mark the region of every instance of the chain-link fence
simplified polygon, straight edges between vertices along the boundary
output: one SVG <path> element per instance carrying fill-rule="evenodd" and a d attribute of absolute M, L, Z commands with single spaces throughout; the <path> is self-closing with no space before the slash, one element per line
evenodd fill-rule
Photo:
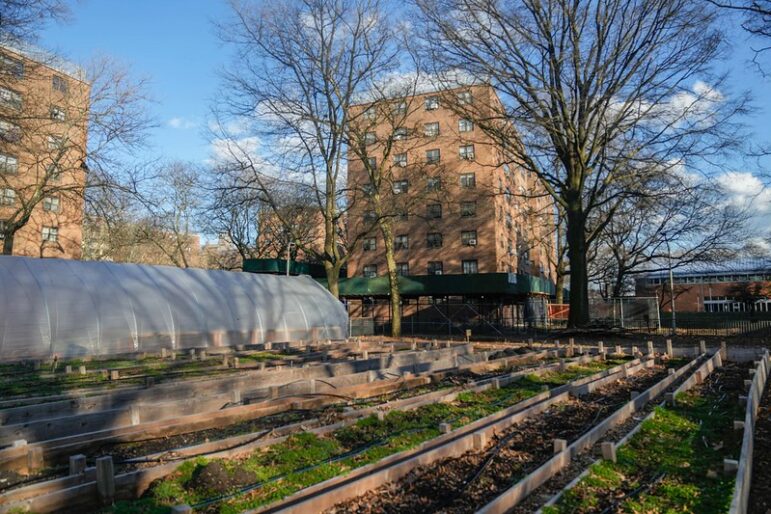
<path fill-rule="evenodd" d="M 402 306 L 402 334 L 406 336 L 435 336 L 464 337 L 468 329 L 475 336 L 504 337 L 547 337 L 567 327 L 567 305 L 549 304 L 546 299 L 533 298 L 518 304 L 497 304 L 476 302 L 448 301 L 439 302 L 415 301 Z M 624 297 L 605 301 L 593 300 L 590 306 L 591 329 L 618 332 L 631 332 L 654 335 L 668 335 L 672 333 L 670 313 L 660 313 L 655 298 Z M 771 340 L 771 313 L 678 313 L 676 335 L 681 336 L 708 337 L 740 337 L 750 340 Z M 350 316 L 351 335 L 389 335 L 391 331 L 390 307 L 386 299 L 368 303 L 365 316 L 361 316 L 361 310 Z M 555 311 L 562 312 L 564 316 L 551 316 Z"/>

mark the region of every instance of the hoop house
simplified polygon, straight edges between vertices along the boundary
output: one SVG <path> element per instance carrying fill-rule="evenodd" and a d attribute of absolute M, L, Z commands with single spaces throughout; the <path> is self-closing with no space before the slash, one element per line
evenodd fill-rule
<path fill-rule="evenodd" d="M 32 358 L 102 355 L 199 347 L 213 347 L 283 341 L 341 339 L 347 337 L 347 315 L 342 304 L 309 276 L 294 277 L 154 266 L 4 256 L 0 261 L 0 360 L 7 361 Z"/>

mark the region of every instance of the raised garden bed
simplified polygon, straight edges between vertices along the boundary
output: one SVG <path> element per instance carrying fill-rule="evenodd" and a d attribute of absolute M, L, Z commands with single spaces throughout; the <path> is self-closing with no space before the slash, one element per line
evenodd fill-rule
<path fill-rule="evenodd" d="M 388 484 L 354 500 L 337 505 L 329 513 L 356 512 L 474 512 L 539 466 L 554 454 L 554 439 L 563 439 L 570 442 L 578 438 L 620 405 L 627 402 L 631 391 L 644 389 L 662 379 L 668 373 L 662 368 L 650 368 L 606 386 L 580 399 L 571 399 L 554 405 L 539 415 L 524 420 L 497 436 L 481 451 L 470 451 L 458 458 L 445 459 L 427 467 L 417 469 L 398 482 Z"/>
<path fill-rule="evenodd" d="M 657 408 L 654 416 L 643 423 L 640 430 L 624 445 L 617 449 L 617 462 L 604 460 L 592 466 L 588 474 L 577 485 L 566 492 L 555 505 L 543 509 L 544 514 L 604 512 L 695 512 L 707 514 L 728 512 L 735 484 L 735 473 L 723 473 L 724 459 L 738 459 L 743 432 L 734 428 L 734 420 L 742 419 L 744 409 L 739 400 L 745 390 L 744 381 L 748 376 L 746 364 L 725 363 L 723 367 L 716 369 L 700 384 L 677 396 L 675 404 Z"/>
<path fill-rule="evenodd" d="M 546 385 L 562 384 L 572 379 L 589 375 L 618 363 L 610 361 L 604 363 L 596 362 L 539 377 L 530 376 L 499 389 L 460 393 L 454 401 L 446 404 L 436 403 L 420 407 L 412 411 L 393 411 L 385 415 L 382 420 L 372 416 L 322 436 L 307 433 L 291 436 L 285 441 L 237 460 L 199 460 L 185 464 L 170 476 L 154 484 L 143 499 L 117 506 L 114 512 L 132 512 L 129 508 L 136 512 L 187 502 L 206 512 L 236 512 L 268 504 L 303 488 L 379 460 L 387 456 L 411 448 L 440 435 L 439 423 L 447 423 L 453 427 L 461 426 L 503 409 L 535 395 Z M 199 477 L 220 477 L 202 481 Z"/>

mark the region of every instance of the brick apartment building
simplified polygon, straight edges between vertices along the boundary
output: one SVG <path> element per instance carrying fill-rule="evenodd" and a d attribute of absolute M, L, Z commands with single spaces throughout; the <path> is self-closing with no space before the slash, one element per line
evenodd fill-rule
<path fill-rule="evenodd" d="M 72 65 L 33 49 L 0 44 L 0 237 L 0 244 L 10 240 L 9 227 L 28 217 L 27 222 L 12 236 L 12 254 L 41 257 L 81 258 L 83 195 L 86 173 L 85 163 L 90 86 L 85 80 L 84 73 Z"/>
<path fill-rule="evenodd" d="M 771 260 L 750 260 L 719 269 L 674 272 L 673 276 L 675 296 L 675 305 L 677 312 L 708 312 L 715 313 L 738 312 L 771 312 Z M 668 272 L 659 272 L 646 275 L 636 280 L 636 296 L 658 296 L 662 312 L 672 312 L 669 276 Z"/>
<path fill-rule="evenodd" d="M 477 105 L 482 109 L 499 101 L 496 94 L 490 86 L 473 86 L 441 92 L 432 92 L 394 101 L 394 109 L 409 109 L 403 127 L 416 136 L 392 141 L 396 146 L 390 155 L 404 170 L 402 177 L 397 165 L 393 182 L 394 201 L 410 196 L 412 207 L 394 222 L 396 257 L 400 274 L 407 276 L 418 275 L 479 274 L 500 272 L 533 275 L 553 281 L 554 273 L 548 257 L 554 251 L 551 241 L 553 209 L 551 201 L 544 196 L 536 178 L 515 165 L 510 165 L 502 149 L 472 123 L 442 105 L 449 94 L 457 97 L 457 101 Z M 382 238 L 376 227 L 352 253 L 347 276 L 375 277 L 387 273 Z M 368 178 L 361 160 L 349 151 L 348 182 L 350 191 L 362 190 Z M 349 225 L 355 234 L 366 230 L 370 204 L 364 199 L 353 203 L 349 213 Z M 389 126 L 385 124 L 372 127 L 372 147 L 388 137 Z"/>
<path fill-rule="evenodd" d="M 352 118 L 372 120 L 363 138 L 367 159 L 389 159 L 388 185 L 380 184 L 380 196 L 404 209 L 393 215 L 394 244 L 405 318 L 419 314 L 421 298 L 433 305 L 453 297 L 468 310 L 469 302 L 503 305 L 511 305 L 532 296 L 553 294 L 553 203 L 534 176 L 512 163 L 513 159 L 470 120 L 458 114 L 457 104 L 481 113 L 501 103 L 493 89 L 485 84 L 448 90 L 427 92 L 389 101 L 387 106 L 367 104 L 352 108 Z M 369 173 L 360 152 L 348 151 L 348 187 L 351 193 L 348 227 L 351 234 L 367 234 L 353 251 L 348 264 L 348 280 L 341 282 L 341 295 L 352 305 L 362 302 L 362 307 L 350 310 L 352 315 L 380 315 L 366 308 L 367 303 L 387 295 L 387 272 L 383 238 L 371 219 L 384 214 L 373 211 Z M 388 110 L 403 114 L 399 127 L 395 128 Z M 386 112 L 383 122 L 367 112 Z M 449 318 L 453 315 L 449 308 L 441 316 Z M 393 145 L 389 152 L 382 152 L 386 145 Z"/>

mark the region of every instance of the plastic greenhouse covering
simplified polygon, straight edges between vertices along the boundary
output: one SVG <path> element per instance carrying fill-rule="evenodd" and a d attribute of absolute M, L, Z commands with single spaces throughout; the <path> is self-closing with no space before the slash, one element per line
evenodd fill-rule
<path fill-rule="evenodd" d="M 265 342 L 340 339 L 347 337 L 347 316 L 344 306 L 316 281 L 306 276 L 292 277 L 234 272 L 101 262 L 89 262 L 4 256 L 0 261 L 0 360 L 99 355 L 192 348 L 255 344 Z"/>

